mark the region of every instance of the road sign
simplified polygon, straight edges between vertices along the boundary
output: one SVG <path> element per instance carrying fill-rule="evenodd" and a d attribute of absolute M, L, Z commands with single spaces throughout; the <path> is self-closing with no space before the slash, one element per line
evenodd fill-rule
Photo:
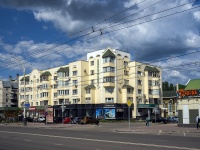
<path fill-rule="evenodd" d="M 129 107 L 132 105 L 132 101 L 130 100 L 129 101 L 128 99 L 127 104 Z"/>
<path fill-rule="evenodd" d="M 31 106 L 30 105 L 29 103 L 25 103 L 24 106 L 25 107 L 27 108 Z"/>
<path fill-rule="evenodd" d="M 48 114 L 48 112 L 45 112 L 45 116 L 49 115 Z"/>

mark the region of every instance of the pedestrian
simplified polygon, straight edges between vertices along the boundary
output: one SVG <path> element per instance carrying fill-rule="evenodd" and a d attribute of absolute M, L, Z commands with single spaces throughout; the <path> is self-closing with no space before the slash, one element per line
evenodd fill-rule
<path fill-rule="evenodd" d="M 197 128 L 198 130 L 199 124 L 200 119 L 198 115 L 198 113 L 196 117 Z"/>
<path fill-rule="evenodd" d="M 72 115 L 70 118 L 71 124 L 73 124 L 73 119 L 74 119 Z"/>
<path fill-rule="evenodd" d="M 149 127 L 149 121 L 150 121 L 148 116 L 146 119 L 146 126 Z"/>

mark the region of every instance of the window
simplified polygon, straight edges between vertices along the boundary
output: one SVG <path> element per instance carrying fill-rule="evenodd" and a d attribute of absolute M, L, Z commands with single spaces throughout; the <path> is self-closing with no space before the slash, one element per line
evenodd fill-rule
<path fill-rule="evenodd" d="M 142 85 L 142 80 L 138 80 L 138 85 Z"/>
<path fill-rule="evenodd" d="M 38 102 L 36 102 L 36 106 L 38 106 Z"/>
<path fill-rule="evenodd" d="M 58 75 L 58 78 L 66 77 L 69 76 L 69 72 L 68 71 L 66 72 L 58 72 L 57 77 Z"/>
<path fill-rule="evenodd" d="M 110 62 L 114 63 L 115 58 L 113 57 L 107 57 L 103 58 L 103 63 L 107 63 Z"/>
<path fill-rule="evenodd" d="M 89 88 L 87 89 L 86 90 L 86 94 L 90 94 L 90 88 Z"/>
<path fill-rule="evenodd" d="M 152 86 L 152 80 L 149 80 L 148 82 L 149 86 Z"/>
<path fill-rule="evenodd" d="M 104 73 L 107 72 L 114 72 L 115 70 L 115 68 L 113 67 L 107 66 L 109 67 L 103 67 L 103 71 Z"/>
<path fill-rule="evenodd" d="M 57 97 L 57 93 L 54 93 L 54 97 Z"/>
<path fill-rule="evenodd" d="M 170 103 L 168 103 L 168 110 L 169 112 L 173 112 L 172 108 L 172 104 Z"/>
<path fill-rule="evenodd" d="M 58 90 L 57 93 L 59 95 L 69 95 L 69 90 Z"/>
<path fill-rule="evenodd" d="M 48 84 L 42 84 L 42 89 L 48 89 Z"/>
<path fill-rule="evenodd" d="M 86 99 L 86 103 L 91 103 L 91 101 L 90 97 L 86 97 L 85 101 Z"/>
<path fill-rule="evenodd" d="M 90 73 L 92 75 L 94 75 L 94 70 L 91 70 Z"/>
<path fill-rule="evenodd" d="M 140 71 L 138 71 L 137 74 L 138 76 L 142 76 L 142 72 Z"/>
<path fill-rule="evenodd" d="M 124 80 L 124 84 L 127 85 L 129 85 L 129 80 Z"/>
<path fill-rule="evenodd" d="M 54 76 L 54 80 L 57 80 L 57 76 Z"/>
<path fill-rule="evenodd" d="M 107 76 L 109 77 L 104 77 L 103 80 L 104 84 L 106 82 L 114 82 L 115 78 L 111 76 Z"/>
<path fill-rule="evenodd" d="M 73 85 L 77 85 L 77 80 L 73 80 Z"/>
<path fill-rule="evenodd" d="M 33 106 L 33 102 L 31 102 L 31 106 Z"/>
<path fill-rule="evenodd" d="M 74 89 L 72 94 L 75 95 L 79 94 L 78 93 L 78 90 L 76 89 Z"/>
<path fill-rule="evenodd" d="M 142 90 L 140 89 L 138 89 L 138 94 L 142 94 Z"/>
<path fill-rule="evenodd" d="M 64 99 L 59 99 L 59 104 L 63 104 L 64 103 Z"/>
<path fill-rule="evenodd" d="M 124 71 L 124 75 L 128 75 L 129 73 L 129 71 L 125 70 Z"/>
<path fill-rule="evenodd" d="M 69 104 L 70 103 L 69 99 L 65 99 L 64 102 L 65 104 Z"/>
<path fill-rule="evenodd" d="M 106 103 L 114 103 L 114 98 L 107 98 L 105 99 Z"/>
<path fill-rule="evenodd" d="M 133 92 L 133 88 L 127 88 L 127 92 L 128 94 L 132 94 Z"/>
<path fill-rule="evenodd" d="M 58 105 L 58 102 L 56 101 L 54 101 L 54 105 Z"/>
<path fill-rule="evenodd" d="M 94 61 L 91 61 L 90 64 L 92 66 L 94 66 Z"/>
<path fill-rule="evenodd" d="M 124 66 L 128 66 L 128 62 L 126 61 L 124 61 Z"/>
<path fill-rule="evenodd" d="M 41 95 L 42 93 L 42 97 L 48 97 L 48 92 L 42 92 Z"/>
<path fill-rule="evenodd" d="M 108 88 L 105 88 L 105 93 L 113 93 L 114 89 L 115 88 L 110 87 L 106 87 Z"/>
<path fill-rule="evenodd" d="M 94 84 L 94 80 L 93 78 L 90 82 L 91 86 L 92 85 Z"/>
<path fill-rule="evenodd" d="M 73 100 L 73 104 L 77 104 L 78 103 L 78 99 L 73 99 L 72 102 Z"/>
<path fill-rule="evenodd" d="M 73 73 L 73 76 L 77 76 L 77 71 L 73 71 L 72 75 Z"/>

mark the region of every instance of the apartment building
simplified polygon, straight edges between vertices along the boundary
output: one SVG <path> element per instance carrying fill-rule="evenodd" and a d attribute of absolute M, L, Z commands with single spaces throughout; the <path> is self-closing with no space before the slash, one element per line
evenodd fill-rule
<path fill-rule="evenodd" d="M 161 102 L 162 102 L 161 96 L 162 70 L 158 67 L 145 64 L 139 62 L 131 61 L 131 56 L 129 52 L 113 49 L 109 48 L 88 53 L 86 62 L 82 60 L 70 63 L 67 65 L 62 66 L 45 70 L 40 70 L 34 69 L 30 74 L 26 74 L 24 80 L 23 76 L 20 76 L 20 82 L 19 87 L 20 91 L 19 106 L 22 106 L 26 102 L 30 102 L 30 107 L 27 113 L 32 116 L 38 116 L 44 114 L 45 108 L 47 105 L 53 107 L 53 112 L 54 118 L 73 116 L 82 116 L 89 115 L 97 118 L 112 119 L 127 119 L 129 114 L 128 113 L 129 106 L 126 104 L 129 99 L 133 104 L 130 106 L 131 118 L 140 118 L 149 115 L 155 114 L 160 115 Z M 62 110 L 62 103 L 64 107 Z"/>
<path fill-rule="evenodd" d="M 0 80 L 0 115 L 2 115 L 4 110 L 8 110 L 6 109 L 13 110 L 17 110 L 18 108 L 18 76 L 17 74 L 17 79 L 12 79 L 12 77 L 10 76 L 8 81 L 4 81 Z"/>

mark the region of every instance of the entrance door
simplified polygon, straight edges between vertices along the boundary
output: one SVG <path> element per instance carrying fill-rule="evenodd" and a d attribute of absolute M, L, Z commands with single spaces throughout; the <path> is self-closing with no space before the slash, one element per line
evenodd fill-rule
<path fill-rule="evenodd" d="M 189 112 L 188 105 L 183 105 L 183 124 L 189 124 Z"/>

